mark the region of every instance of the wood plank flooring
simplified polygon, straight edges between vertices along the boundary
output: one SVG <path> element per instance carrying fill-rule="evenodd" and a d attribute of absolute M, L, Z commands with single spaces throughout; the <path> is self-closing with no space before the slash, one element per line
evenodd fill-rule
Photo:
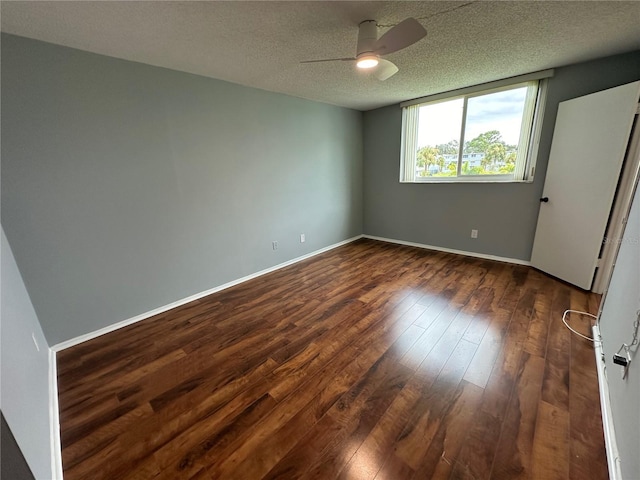
<path fill-rule="evenodd" d="M 389 479 L 608 479 L 593 346 L 570 333 L 561 323 L 562 312 L 569 308 L 596 313 L 599 298 L 527 268 L 363 239 L 60 352 L 57 356 L 64 479 Z M 574 326 L 589 334 L 588 319 L 572 318 Z"/>

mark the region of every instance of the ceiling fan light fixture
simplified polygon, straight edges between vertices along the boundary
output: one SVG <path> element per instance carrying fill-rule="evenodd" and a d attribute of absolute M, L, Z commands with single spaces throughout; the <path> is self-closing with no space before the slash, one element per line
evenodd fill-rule
<path fill-rule="evenodd" d="M 365 20 L 358 25 L 358 34 L 355 57 L 341 58 L 333 58 L 304 61 L 300 63 L 315 63 L 337 61 L 355 61 L 357 68 L 370 71 L 377 80 L 384 81 L 398 72 L 398 67 L 384 57 L 389 54 L 399 51 L 412 45 L 426 36 L 426 29 L 414 18 L 410 17 L 393 26 L 378 39 L 378 26 L 376 20 Z"/>
<path fill-rule="evenodd" d="M 358 58 L 356 63 L 357 67 L 363 69 L 367 69 L 375 67 L 378 65 L 379 61 L 378 57 L 375 55 L 363 55 Z"/>

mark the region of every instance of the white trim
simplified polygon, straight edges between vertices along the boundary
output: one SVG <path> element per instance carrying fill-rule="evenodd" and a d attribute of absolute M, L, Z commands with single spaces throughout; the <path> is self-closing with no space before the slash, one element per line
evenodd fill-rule
<path fill-rule="evenodd" d="M 412 181 L 401 180 L 401 183 L 426 184 L 440 184 L 465 183 L 469 184 L 473 183 L 496 184 L 505 184 L 520 183 L 524 184 L 533 183 L 532 179 L 515 180 L 512 174 L 506 174 L 502 175 L 467 175 L 455 177 L 419 177 Z"/>
<path fill-rule="evenodd" d="M 55 480 L 63 480 L 63 475 L 61 449 L 60 427 L 59 414 L 57 374 L 56 352 L 51 348 L 49 348 L 48 356 L 49 360 L 49 409 L 50 431 L 51 465 L 52 478 Z"/>
<path fill-rule="evenodd" d="M 633 199 L 640 180 L 640 119 L 636 116 L 628 147 L 610 215 L 609 224 L 605 233 L 604 244 L 601 261 L 596 272 L 591 291 L 600 294 L 604 294 L 611 280 L 614 265 L 620 248 L 620 244 L 630 212 Z M 605 304 L 601 300 L 601 305 Z"/>
<path fill-rule="evenodd" d="M 179 300 L 133 317 L 110 325 L 97 330 L 59 343 L 50 348 L 55 352 L 63 350 L 122 328 L 188 303 L 247 281 L 283 268 L 352 242 L 364 237 L 359 235 L 304 255 L 274 266 L 215 287 Z"/>
<path fill-rule="evenodd" d="M 553 68 L 548 70 L 540 71 L 481 84 L 431 95 L 417 98 L 400 103 L 400 107 L 404 107 L 424 103 L 430 102 L 442 99 L 470 94 L 486 90 L 494 89 L 526 82 L 552 77 L 555 74 Z"/>
<path fill-rule="evenodd" d="M 429 245 L 418 243 L 375 236 L 365 234 L 363 237 L 364 238 L 397 244 L 421 248 L 455 254 L 471 257 L 497 261 L 502 262 L 527 266 L 531 266 L 531 262 L 518 259 L 466 251 L 459 250 L 436 246 Z"/>
<path fill-rule="evenodd" d="M 602 341 L 594 343 L 600 399 L 602 419 L 605 441 L 605 446 L 608 465 L 609 477 L 612 480 L 623 480 L 621 468 L 621 462 L 618 449 L 612 417 L 611 408 L 608 385 L 606 377 L 606 370 L 602 345 Z M 599 327 L 597 324 L 592 327 L 593 339 L 601 339 Z"/>

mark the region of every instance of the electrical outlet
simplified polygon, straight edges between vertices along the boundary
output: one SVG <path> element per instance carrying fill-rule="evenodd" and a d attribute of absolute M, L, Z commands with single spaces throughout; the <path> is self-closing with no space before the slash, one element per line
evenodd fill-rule
<path fill-rule="evenodd" d="M 303 233 L 301 234 L 300 235 L 300 243 L 304 243 L 306 241 L 306 237 L 304 233 Z"/>
<path fill-rule="evenodd" d="M 278 242 L 273 240 L 272 245 L 273 250 L 277 250 L 278 248 Z"/>
<path fill-rule="evenodd" d="M 478 238 L 478 230 L 476 229 L 472 229 L 471 232 L 471 238 Z"/>

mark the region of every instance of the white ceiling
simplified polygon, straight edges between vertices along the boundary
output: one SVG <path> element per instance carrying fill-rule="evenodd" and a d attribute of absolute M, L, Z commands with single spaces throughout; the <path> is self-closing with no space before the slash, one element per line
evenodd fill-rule
<path fill-rule="evenodd" d="M 367 110 L 417 97 L 530 72 L 640 49 L 640 1 L 481 1 L 470 2 L 412 1 L 407 2 L 371 1 L 342 2 L 338 1 L 180 1 L 1 1 L 1 29 L 5 32 L 111 56 L 211 77 L 262 89 L 361 110 Z M 300 64 L 302 60 L 354 56 L 358 24 L 365 19 L 376 19 L 380 25 L 392 25 L 410 16 L 418 18 L 428 31 L 427 37 L 411 47 L 385 57 L 398 65 L 401 71 L 385 82 L 380 82 L 348 62 Z M 381 35 L 388 28 L 378 28 Z"/>

